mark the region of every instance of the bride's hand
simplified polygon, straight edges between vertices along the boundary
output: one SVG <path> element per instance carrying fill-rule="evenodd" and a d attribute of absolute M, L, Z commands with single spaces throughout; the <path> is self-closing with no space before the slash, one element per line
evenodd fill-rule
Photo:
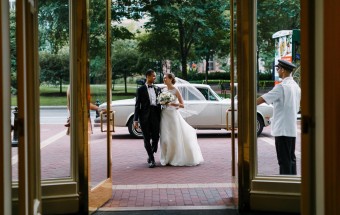
<path fill-rule="evenodd" d="M 175 107 L 177 110 L 180 106 L 179 103 L 171 103 L 168 105 Z"/>

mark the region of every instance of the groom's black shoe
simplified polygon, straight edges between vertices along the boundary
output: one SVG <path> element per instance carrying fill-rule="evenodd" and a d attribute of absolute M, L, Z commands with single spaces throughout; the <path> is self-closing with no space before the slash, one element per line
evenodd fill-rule
<path fill-rule="evenodd" d="M 150 158 L 147 158 L 147 163 L 150 163 Z"/>
<path fill-rule="evenodd" d="M 154 168 L 156 166 L 155 161 L 151 161 L 149 164 L 149 168 Z"/>

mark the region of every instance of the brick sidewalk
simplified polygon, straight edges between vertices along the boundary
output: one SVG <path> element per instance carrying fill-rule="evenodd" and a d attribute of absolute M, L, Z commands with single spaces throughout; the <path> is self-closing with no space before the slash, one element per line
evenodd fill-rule
<path fill-rule="evenodd" d="M 113 196 L 100 210 L 104 211 L 135 210 L 147 210 L 179 208 L 193 209 L 202 208 L 236 208 L 238 200 L 237 179 L 231 175 L 231 143 L 230 134 L 225 131 L 197 131 L 199 143 L 205 162 L 195 167 L 183 167 L 161 166 L 159 162 L 159 152 L 156 156 L 157 167 L 153 169 L 148 168 L 147 158 L 142 139 L 131 139 L 126 128 L 116 128 L 112 142 L 112 180 Z M 71 149 L 69 136 L 64 135 L 66 128 L 62 125 L 43 125 L 41 132 L 42 147 L 41 151 L 42 179 L 70 177 L 70 157 Z M 106 163 L 103 159 L 106 149 L 106 135 L 100 132 L 98 127 L 94 127 L 94 131 L 91 137 L 91 185 L 94 186 L 105 178 Z M 265 128 L 264 132 L 258 140 L 258 159 L 259 173 L 266 175 L 277 175 L 278 168 L 273 138 L 270 135 L 270 128 Z M 301 138 L 297 138 L 297 155 L 298 171 L 300 174 L 300 142 Z M 17 165 L 13 165 L 13 178 L 17 177 Z M 13 153 L 15 157 L 16 152 L 14 147 Z"/>
<path fill-rule="evenodd" d="M 236 179 L 231 176 L 231 156 L 230 137 L 228 141 L 226 132 L 217 131 L 214 135 L 202 132 L 199 132 L 198 139 L 205 162 L 199 165 L 192 167 L 183 167 L 161 166 L 159 162 L 159 152 L 155 155 L 157 167 L 152 169 L 148 168 L 146 161 L 146 153 L 144 148 L 142 139 L 130 139 L 125 128 L 119 130 L 113 135 L 112 152 L 113 157 L 112 160 L 113 165 L 112 169 L 113 179 L 113 196 L 100 210 L 106 211 L 109 210 L 139 210 L 160 209 L 204 207 L 236 208 L 237 202 L 237 189 L 232 181 Z"/>

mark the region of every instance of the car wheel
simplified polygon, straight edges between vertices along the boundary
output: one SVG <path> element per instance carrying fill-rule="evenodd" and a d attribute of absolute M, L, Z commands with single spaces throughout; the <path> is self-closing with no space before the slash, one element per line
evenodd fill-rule
<path fill-rule="evenodd" d="M 262 133 L 264 126 L 264 122 L 262 118 L 258 113 L 257 116 L 257 124 L 256 122 L 257 128 L 257 136 L 258 136 Z"/>
<path fill-rule="evenodd" d="M 139 128 L 135 129 L 133 123 L 133 119 L 132 117 L 129 121 L 128 125 L 128 129 L 130 134 L 131 135 L 135 138 L 142 138 L 143 136 L 139 123 L 138 122 L 138 127 Z"/>

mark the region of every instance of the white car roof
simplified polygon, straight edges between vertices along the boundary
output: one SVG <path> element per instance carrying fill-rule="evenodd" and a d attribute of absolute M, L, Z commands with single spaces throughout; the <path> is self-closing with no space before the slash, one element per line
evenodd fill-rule
<path fill-rule="evenodd" d="M 197 84 L 193 83 L 190 83 L 186 84 L 175 84 L 175 86 L 183 86 L 183 87 L 187 86 L 202 87 L 211 88 L 210 85 L 204 84 Z M 165 87 L 165 84 L 155 84 L 160 87 Z"/>

